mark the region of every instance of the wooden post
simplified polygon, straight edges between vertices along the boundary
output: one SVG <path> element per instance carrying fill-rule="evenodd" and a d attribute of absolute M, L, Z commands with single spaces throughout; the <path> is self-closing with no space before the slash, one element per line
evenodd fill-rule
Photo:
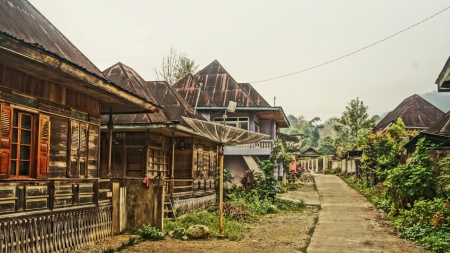
<path fill-rule="evenodd" d="M 221 237 L 225 236 L 223 234 L 223 178 L 224 166 L 224 162 L 223 145 L 221 145 L 219 149 L 219 168 L 220 172 L 219 181 L 219 236 Z"/>
<path fill-rule="evenodd" d="M 110 107 L 109 119 L 108 126 L 109 141 L 108 160 L 108 165 L 106 177 L 109 178 L 111 178 L 112 174 L 111 175 L 112 165 L 112 144 L 113 138 L 112 140 L 113 131 L 112 112 L 112 108 Z"/>
<path fill-rule="evenodd" d="M 170 200 L 172 205 L 173 205 L 173 201 L 174 185 L 174 168 L 175 150 L 175 144 L 176 144 L 174 136 L 174 132 L 172 132 L 172 151 L 171 168 L 171 175 L 170 192 Z"/>
<path fill-rule="evenodd" d="M 119 212 L 120 194 L 120 190 L 119 192 L 120 187 L 119 182 L 111 182 L 112 188 L 112 234 L 114 235 L 119 233 L 120 231 L 120 221 L 119 223 L 120 217 Z"/>

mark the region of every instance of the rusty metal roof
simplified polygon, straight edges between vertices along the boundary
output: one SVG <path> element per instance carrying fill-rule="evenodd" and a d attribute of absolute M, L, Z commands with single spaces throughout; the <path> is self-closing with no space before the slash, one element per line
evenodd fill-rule
<path fill-rule="evenodd" d="M 220 64 L 217 60 L 216 60 L 194 75 L 197 82 L 203 84 L 202 90 L 208 95 L 214 106 L 227 106 L 229 101 L 235 101 L 239 107 L 256 107 L 258 106 L 233 78 Z M 191 105 L 195 104 L 195 100 L 196 96 L 191 94 L 185 98 Z M 186 88 L 186 85 L 178 81 L 174 86 L 178 91 L 182 88 Z M 203 101 L 199 101 L 198 106 L 204 106 Z"/>
<path fill-rule="evenodd" d="M 238 84 L 241 88 L 245 92 L 249 95 L 251 100 L 258 106 L 267 107 L 271 106 L 270 105 L 253 87 L 250 83 L 238 83 Z"/>
<path fill-rule="evenodd" d="M 19 70 L 25 73 L 56 83 L 63 85 L 73 90 L 89 96 L 98 98 L 101 103 L 101 113 L 105 114 L 112 110 L 117 113 L 133 113 L 157 111 L 155 104 L 125 90 L 109 82 L 95 65 L 85 56 L 55 27 L 36 9 L 27 0 L 0 0 L 0 63 Z"/>
<path fill-rule="evenodd" d="M 402 119 L 407 129 L 426 129 L 435 124 L 445 113 L 418 95 L 414 94 L 404 100 L 392 111 L 387 114 L 377 125 L 374 129 L 384 129 L 393 122 L 396 122 L 398 118 Z"/>
<path fill-rule="evenodd" d="M 101 71 L 85 56 L 54 26 L 36 9 L 27 0 L 0 0 L 0 32 L 28 44 L 29 46 L 41 49 L 56 55 L 100 77 L 103 77 Z"/>
<path fill-rule="evenodd" d="M 192 106 L 194 107 L 196 103 L 197 97 L 199 97 L 198 106 L 207 106 L 209 107 L 216 106 L 212 100 L 206 92 L 203 86 L 200 88 L 200 84 L 190 73 L 173 85 L 173 89 L 177 91 L 184 100 Z M 200 89 L 200 96 L 198 95 Z"/>
<path fill-rule="evenodd" d="M 164 81 L 147 81 L 146 83 L 149 88 L 155 96 L 169 120 L 174 121 L 179 121 L 183 124 L 187 126 L 186 122 L 181 118 L 184 117 L 195 118 L 201 120 L 206 120 L 200 113 L 196 112 L 194 113 L 194 108 L 185 100 L 181 96 L 171 85 Z"/>
<path fill-rule="evenodd" d="M 199 88 L 202 83 L 200 98 L 197 105 L 199 109 L 222 110 L 228 106 L 229 101 L 233 101 L 237 103 L 237 109 L 243 111 L 248 110 L 252 110 L 256 111 L 257 117 L 261 119 L 272 119 L 276 121 L 279 127 L 289 127 L 289 122 L 281 107 L 273 107 L 256 91 L 250 83 L 237 83 L 234 79 L 221 65 L 216 59 L 210 64 L 193 76 L 189 75 L 172 85 L 191 106 L 195 106 Z"/>
<path fill-rule="evenodd" d="M 103 71 L 103 74 L 112 82 L 126 90 L 144 98 L 149 101 L 155 104 L 159 104 L 153 93 L 152 88 L 145 82 L 143 78 L 139 76 L 137 72 L 136 72 L 131 68 L 120 62 L 116 64 Z M 169 122 L 170 120 L 165 113 L 163 109 L 156 113 L 148 113 L 132 114 L 128 115 L 120 114 L 114 115 L 113 119 L 115 123 L 126 124 L 131 124 L 160 123 Z M 108 117 L 102 117 L 102 123 L 107 123 L 107 121 Z"/>
<path fill-rule="evenodd" d="M 449 111 L 443 115 L 436 123 L 429 128 L 426 132 L 433 134 L 450 135 L 450 111 Z"/>

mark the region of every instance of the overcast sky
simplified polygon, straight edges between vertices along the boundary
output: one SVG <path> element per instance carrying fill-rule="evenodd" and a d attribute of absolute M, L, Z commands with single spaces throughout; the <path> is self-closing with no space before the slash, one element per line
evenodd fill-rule
<path fill-rule="evenodd" d="M 450 9 L 398 35 L 343 59 L 317 68 L 287 77 L 264 82 L 259 81 L 303 70 L 343 56 L 397 33 L 449 7 L 449 0 L 376 0 L 371 1 L 365 0 L 279 0 L 226 0 L 221 1 L 203 0 L 157 0 L 28 0 L 102 71 L 119 61 L 133 68 L 147 81 L 156 80 L 154 69 L 160 67 L 162 58 L 167 55 L 171 47 L 197 61 L 200 70 L 214 60 L 218 60 L 237 82 L 250 82 L 270 104 L 282 106 L 286 114 L 303 115 L 309 120 L 318 115 L 323 121 L 332 116 L 340 116 L 349 102 L 358 97 L 368 106 L 370 114 L 381 114 L 395 108 L 402 100 L 411 95 L 429 92 L 437 89 L 435 81 L 450 54 Z"/>

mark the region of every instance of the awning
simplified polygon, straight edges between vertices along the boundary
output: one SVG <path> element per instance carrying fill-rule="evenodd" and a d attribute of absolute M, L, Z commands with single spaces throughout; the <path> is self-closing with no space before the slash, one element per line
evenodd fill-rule
<path fill-rule="evenodd" d="M 216 123 L 186 117 L 182 117 L 198 134 L 212 140 L 222 144 L 231 145 L 251 143 L 257 142 L 261 140 L 270 138 L 270 136 L 265 134 L 244 130 L 239 128 Z"/>

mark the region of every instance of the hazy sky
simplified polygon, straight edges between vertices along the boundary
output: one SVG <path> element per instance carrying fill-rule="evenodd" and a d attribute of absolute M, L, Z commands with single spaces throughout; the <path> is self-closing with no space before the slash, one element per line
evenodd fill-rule
<path fill-rule="evenodd" d="M 203 0 L 157 0 L 28 0 L 102 71 L 119 61 L 133 68 L 145 79 L 149 81 L 157 79 L 153 68 L 159 68 L 163 57 L 167 55 L 171 47 L 197 61 L 200 70 L 214 60 L 218 60 L 237 82 L 250 82 L 271 105 L 276 97 L 276 106 L 282 106 L 286 114 L 302 115 L 311 120 L 315 115 L 324 120 L 332 116 L 340 116 L 348 102 L 358 97 L 368 106 L 370 114 L 380 114 L 393 109 L 409 95 L 426 93 L 437 89 L 435 81 L 450 54 L 450 9 L 409 30 L 383 42 L 338 61 L 288 77 L 265 82 L 258 81 L 299 71 L 333 60 L 388 37 L 449 7 L 449 0 L 372 0 L 307 0 L 225 0 L 221 1 Z"/>

